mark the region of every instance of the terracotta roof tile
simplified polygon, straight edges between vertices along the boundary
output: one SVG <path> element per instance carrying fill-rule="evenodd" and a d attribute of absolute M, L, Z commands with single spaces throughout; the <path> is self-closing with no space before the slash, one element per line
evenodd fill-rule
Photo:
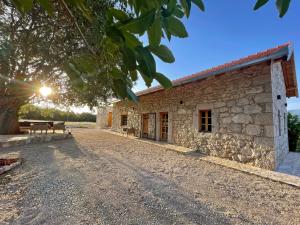
<path fill-rule="evenodd" d="M 226 68 L 228 68 L 255 60 L 272 55 L 273 54 L 286 47 L 290 46 L 290 42 L 279 46 L 254 54 L 250 55 L 246 57 L 223 64 L 197 73 L 182 77 L 183 78 L 176 79 L 172 81 L 173 85 L 173 86 L 177 86 L 184 82 L 189 82 L 187 81 L 191 80 L 191 83 L 194 78 L 200 78 L 205 75 L 214 72 L 220 71 Z M 164 90 L 162 86 L 158 85 L 135 93 L 137 94 L 135 95 L 140 96 L 146 94 L 152 93 L 160 90 Z"/>

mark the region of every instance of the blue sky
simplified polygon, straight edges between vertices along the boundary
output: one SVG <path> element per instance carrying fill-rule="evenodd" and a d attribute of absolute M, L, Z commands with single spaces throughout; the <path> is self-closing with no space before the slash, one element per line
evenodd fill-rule
<path fill-rule="evenodd" d="M 204 13 L 197 8 L 193 6 L 190 18 L 184 21 L 189 37 L 184 39 L 172 38 L 171 42 L 164 42 L 172 51 L 176 59 L 175 63 L 167 64 L 157 59 L 157 70 L 168 76 L 171 80 L 187 75 L 243 57 L 287 42 L 292 41 L 294 45 L 298 86 L 300 79 L 300 1 L 296 0 L 292 1 L 289 11 L 284 18 L 280 19 L 275 5 L 275 1 L 271 1 L 265 6 L 256 12 L 252 10 L 256 0 L 204 0 L 206 8 Z M 300 109 L 300 99 L 292 98 L 288 100 L 288 109 Z M 146 88 L 141 78 L 134 89 L 136 91 Z"/>

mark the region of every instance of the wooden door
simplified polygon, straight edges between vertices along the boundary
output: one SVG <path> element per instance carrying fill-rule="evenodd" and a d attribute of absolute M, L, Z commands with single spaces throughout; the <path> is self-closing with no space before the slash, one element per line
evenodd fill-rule
<path fill-rule="evenodd" d="M 108 115 L 108 127 L 112 127 L 112 112 L 109 112 Z"/>
<path fill-rule="evenodd" d="M 148 138 L 148 129 L 149 115 L 147 114 L 143 114 L 143 123 L 142 121 L 143 125 L 142 137 L 147 138 Z"/>
<path fill-rule="evenodd" d="M 167 112 L 164 112 L 160 113 L 160 139 L 163 141 L 167 141 L 168 139 L 168 114 Z"/>

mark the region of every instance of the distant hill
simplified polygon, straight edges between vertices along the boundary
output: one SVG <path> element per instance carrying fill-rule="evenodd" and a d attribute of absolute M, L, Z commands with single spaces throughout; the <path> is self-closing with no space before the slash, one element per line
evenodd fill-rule
<path fill-rule="evenodd" d="M 298 115 L 300 118 L 300 109 L 298 110 L 290 110 L 289 112 L 295 115 Z"/>

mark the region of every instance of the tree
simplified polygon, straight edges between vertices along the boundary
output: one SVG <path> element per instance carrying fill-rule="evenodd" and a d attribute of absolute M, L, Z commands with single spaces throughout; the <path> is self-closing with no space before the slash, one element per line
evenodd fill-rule
<path fill-rule="evenodd" d="M 288 113 L 288 131 L 289 147 L 290 151 L 297 151 L 297 144 L 299 140 L 300 136 L 300 121 L 298 116 L 290 113 Z"/>
<path fill-rule="evenodd" d="M 1 5 L 5 15 L 0 18 L 3 26 L 1 45 L 1 75 L 8 78 L 1 87 L 1 94 L 14 100 L 1 100 L 5 110 L 0 111 L 0 124 L 9 117 L 9 127 L 1 126 L 0 133 L 14 132 L 17 130 L 16 113 L 21 105 L 33 96 L 33 91 L 28 92 L 33 83 L 48 82 L 53 81 L 66 99 L 72 102 L 88 104 L 92 106 L 98 104 L 99 100 L 104 100 L 113 93 L 122 98 L 137 101 L 137 98 L 130 88 L 140 74 L 149 88 L 155 79 L 165 88 L 169 88 L 173 85 L 168 78 L 156 70 L 155 55 L 166 63 L 172 63 L 175 59 L 172 53 L 166 46 L 161 44 L 162 38 L 166 38 L 170 41 L 173 36 L 181 38 L 186 38 L 188 34 L 182 21 L 183 16 L 189 17 L 192 4 L 204 11 L 205 7 L 202 0 L 153 0 L 149 1 L 133 0 L 115 0 L 111 2 L 103 0 L 7 0 Z M 276 3 L 281 17 L 285 14 L 290 4 L 290 0 L 277 0 Z M 255 10 L 266 4 L 269 0 L 256 0 Z M 13 91 L 20 84 L 26 92 L 20 96 Z M 148 43 L 142 43 L 140 37 L 146 34 L 148 38 Z M 38 65 L 38 71 L 33 71 Z M 18 54 L 21 48 L 21 56 Z M 33 66 L 29 63 L 34 61 Z M 41 27 L 42 34 L 39 33 Z"/>
<path fill-rule="evenodd" d="M 105 72 L 111 66 L 117 65 L 118 58 L 116 53 L 114 58 L 105 53 L 105 49 L 97 48 L 103 53 L 97 55 L 97 60 L 93 60 L 96 56 L 87 56 L 91 52 L 86 47 L 85 41 L 88 41 L 91 47 L 98 45 L 103 35 L 105 17 L 105 13 L 110 4 L 108 1 L 89 1 L 93 6 L 90 15 L 94 17 L 93 23 L 88 22 L 88 19 L 75 7 L 71 13 L 77 18 L 76 24 L 71 20 L 69 15 L 63 5 L 56 2 L 52 4 L 53 10 L 51 17 L 38 5 L 33 5 L 30 12 L 22 14 L 8 1 L 1 2 L 0 27 L 0 74 L 1 78 L 0 89 L 0 134 L 18 133 L 17 113 L 20 107 L 28 102 L 34 97 L 38 97 L 38 90 L 41 85 L 46 84 L 56 89 L 56 94 L 52 98 L 57 102 L 73 102 L 80 101 L 80 97 L 75 97 L 84 95 L 93 96 L 88 92 L 81 92 L 89 85 L 93 83 L 98 100 L 104 100 L 112 94 L 112 84 L 111 79 Z M 84 41 L 81 35 L 78 31 L 78 27 L 84 27 L 85 37 Z M 93 76 L 92 82 L 85 82 L 91 79 L 91 73 Z M 102 65 L 106 59 L 105 66 Z M 86 72 L 81 73 L 82 69 Z"/>

